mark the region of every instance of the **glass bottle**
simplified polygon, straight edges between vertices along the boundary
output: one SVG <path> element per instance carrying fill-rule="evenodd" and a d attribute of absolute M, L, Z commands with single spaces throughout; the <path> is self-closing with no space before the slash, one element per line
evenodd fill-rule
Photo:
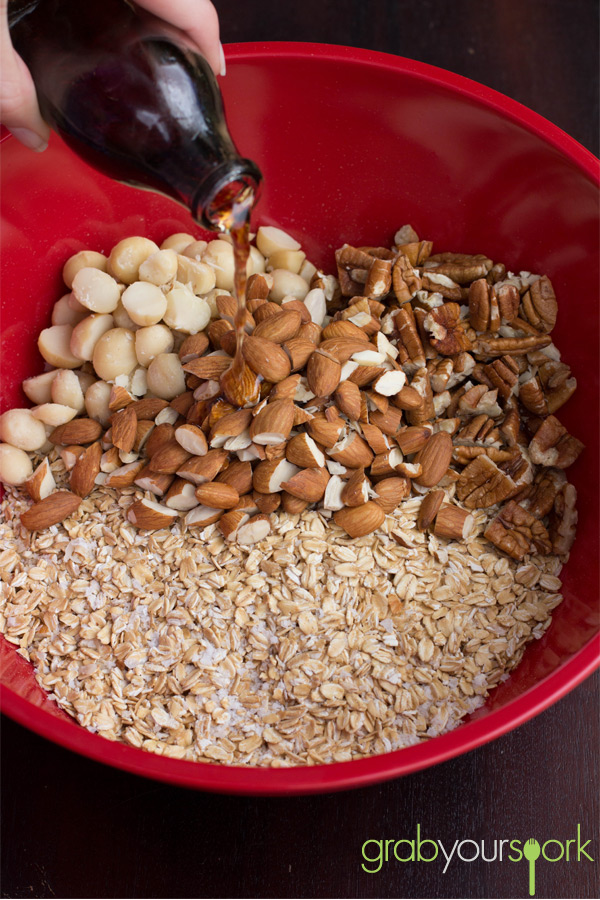
<path fill-rule="evenodd" d="M 10 0 L 9 23 L 13 45 L 32 73 L 43 118 L 79 156 L 108 176 L 128 184 L 157 190 L 186 205 L 200 225 L 213 230 L 228 228 L 227 210 L 242 202 L 245 207 L 254 203 L 262 175 L 255 163 L 239 156 L 227 129 L 220 91 L 210 66 L 202 56 L 187 47 L 181 32 L 127 0 Z"/>

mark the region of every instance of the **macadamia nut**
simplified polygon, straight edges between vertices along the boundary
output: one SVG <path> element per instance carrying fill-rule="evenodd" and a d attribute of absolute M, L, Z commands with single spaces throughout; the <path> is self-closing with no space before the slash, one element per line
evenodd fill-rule
<path fill-rule="evenodd" d="M 215 287 L 216 281 L 216 275 L 214 269 L 205 262 L 195 260 L 179 254 L 177 258 L 178 263 L 177 280 L 182 284 L 187 286 L 192 290 L 194 294 L 200 295 L 206 293 Z"/>
<path fill-rule="evenodd" d="M 151 255 L 139 266 L 139 275 L 140 281 L 147 282 L 159 286 L 171 283 L 176 278 L 178 266 L 177 253 L 171 249 L 163 249 Z"/>
<path fill-rule="evenodd" d="M 104 426 L 108 425 L 112 413 L 109 408 L 109 404 L 111 393 L 111 386 L 103 381 L 97 381 L 87 389 L 85 396 L 85 405 L 86 411 L 89 417 L 98 421 Z"/>
<path fill-rule="evenodd" d="M 38 340 L 38 347 L 42 356 L 49 364 L 59 368 L 76 368 L 83 362 L 81 358 L 74 356 L 70 348 L 70 342 L 73 330 L 72 325 L 54 325 L 41 331 Z"/>
<path fill-rule="evenodd" d="M 274 269 L 271 273 L 273 277 L 273 286 L 269 294 L 269 299 L 275 302 L 281 302 L 284 296 L 292 296 L 302 301 L 310 289 L 307 283 L 300 275 L 291 272 L 286 269 Z"/>
<path fill-rule="evenodd" d="M 120 298 L 120 289 L 114 278 L 105 272 L 92 268 L 81 268 L 73 280 L 73 295 L 81 305 L 95 313 L 109 313 L 115 310 Z"/>
<path fill-rule="evenodd" d="M 46 442 L 46 432 L 43 423 L 34 417 L 30 409 L 16 408 L 5 412 L 0 417 L 0 440 L 24 451 L 32 451 L 40 449 Z"/>
<path fill-rule="evenodd" d="M 22 386 L 25 395 L 35 404 L 40 404 L 50 402 L 52 398 L 51 393 L 52 383 L 60 370 L 55 369 L 24 380 Z"/>
<path fill-rule="evenodd" d="M 77 273 L 81 268 L 88 267 L 96 268 L 105 272 L 107 267 L 107 259 L 105 255 L 95 251 L 83 250 L 70 257 L 66 262 L 63 268 L 63 279 L 67 287 L 71 289 L 74 278 Z"/>
<path fill-rule="evenodd" d="M 127 287 L 121 298 L 123 306 L 133 322 L 141 326 L 148 326 L 158 323 L 162 318 L 167 308 L 167 301 L 164 294 L 157 285 L 148 282 L 138 281 Z"/>
<path fill-rule="evenodd" d="M 174 353 L 164 353 L 157 356 L 150 364 L 147 371 L 147 381 L 148 389 L 158 397 L 167 400 L 172 399 L 185 391 L 185 374 L 178 356 Z"/>
<path fill-rule="evenodd" d="M 183 253 L 185 248 L 195 241 L 195 239 L 193 235 L 186 233 L 174 233 L 165 239 L 162 243 L 160 247 L 161 250 L 168 249 L 172 249 L 178 254 Z"/>
<path fill-rule="evenodd" d="M 33 473 L 33 467 L 30 458 L 24 451 L 6 443 L 0 443 L 0 481 L 6 484 L 17 485 L 23 484 Z"/>
<path fill-rule="evenodd" d="M 92 360 L 95 371 L 101 379 L 108 382 L 113 381 L 118 375 L 127 375 L 134 369 L 138 362 L 135 352 L 135 337 L 134 332 L 124 328 L 113 328 L 102 335 L 95 345 Z"/>
<path fill-rule="evenodd" d="M 211 318 L 210 306 L 202 297 L 198 297 L 186 287 L 177 287 L 166 293 L 167 308 L 163 318 L 165 323 L 174 330 L 183 332 L 187 334 L 194 334 L 206 328 Z"/>
<path fill-rule="evenodd" d="M 51 386 L 51 399 L 54 404 L 59 404 L 67 406 L 78 412 L 82 412 L 84 408 L 84 392 L 79 378 L 73 370 L 65 369 L 61 369 L 56 374 Z"/>
<path fill-rule="evenodd" d="M 113 316 L 109 314 L 94 314 L 85 318 L 77 325 L 73 329 L 70 342 L 70 348 L 74 355 L 85 361 L 91 361 L 93 357 L 94 348 L 99 339 L 108 331 L 113 328 Z"/>
<path fill-rule="evenodd" d="M 171 331 L 166 325 L 160 324 L 140 328 L 135 333 L 135 349 L 137 360 L 141 366 L 148 367 L 152 360 L 161 353 L 168 353 L 174 348 L 174 337 Z"/>
<path fill-rule="evenodd" d="M 260 226 L 257 231 L 256 244 L 259 250 L 265 257 L 269 257 L 278 251 L 283 250 L 299 251 L 301 245 L 292 237 L 282 230 L 274 226 Z"/>
<path fill-rule="evenodd" d="M 51 321 L 51 325 L 62 325 L 66 324 L 74 326 L 89 314 L 89 310 L 84 307 L 70 294 L 66 294 L 54 304 L 52 312 Z"/>
<path fill-rule="evenodd" d="M 132 236 L 122 240 L 113 247 L 108 259 L 107 270 L 113 277 L 125 284 L 131 284 L 138 279 L 140 265 L 151 255 L 159 250 L 158 246 L 152 241 L 146 238 L 138 236 Z"/>

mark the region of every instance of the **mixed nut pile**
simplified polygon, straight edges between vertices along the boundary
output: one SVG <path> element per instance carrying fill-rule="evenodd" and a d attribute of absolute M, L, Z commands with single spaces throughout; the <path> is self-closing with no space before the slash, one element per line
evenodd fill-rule
<path fill-rule="evenodd" d="M 445 539 L 465 539 L 473 526 L 472 510 L 495 508 L 485 531 L 486 539 L 518 561 L 530 553 L 565 555 L 573 543 L 576 521 L 575 490 L 563 474 L 584 447 L 555 416 L 577 384 L 552 341 L 558 306 L 550 280 L 523 272 L 516 276 L 483 255 L 432 254 L 432 246 L 406 225 L 396 233 L 393 248 L 344 246 L 336 252 L 337 277 L 321 273 L 308 261 L 295 239 L 271 226 L 259 228 L 250 258 L 243 356 L 249 385 L 260 378 L 260 395 L 244 403 L 244 377 L 240 383 L 240 406 L 223 399 L 220 381 L 235 353 L 232 245 L 225 239 L 202 242 L 187 234 L 172 235 L 160 246 L 142 237 L 126 238 L 108 256 L 84 250 L 66 262 L 64 276 L 69 292 L 54 305 L 52 325 L 41 333 L 38 347 L 51 369 L 24 382 L 23 388 L 34 408 L 9 410 L 0 417 L 0 481 L 23 485 L 35 502 L 20 518 L 27 530 L 41 530 L 65 520 L 97 486 L 144 490 L 127 509 L 127 519 L 139 529 L 164 529 L 182 517 L 187 529 L 216 523 L 225 538 L 249 545 L 270 534 L 270 514 L 280 509 L 294 515 L 314 505 L 355 538 L 374 532 L 406 498 L 421 497 L 418 527 Z M 46 453 L 57 446 L 68 473 L 69 490 L 58 489 Z"/>

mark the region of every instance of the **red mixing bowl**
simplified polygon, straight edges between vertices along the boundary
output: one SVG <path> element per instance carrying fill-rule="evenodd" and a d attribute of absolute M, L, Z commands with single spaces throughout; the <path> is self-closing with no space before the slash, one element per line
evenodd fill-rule
<path fill-rule="evenodd" d="M 564 601 L 555 611 L 551 627 L 540 641 L 530 644 L 518 669 L 490 695 L 487 703 L 454 731 L 416 746 L 369 759 L 331 765 L 273 770 L 220 766 L 172 760 L 106 740 L 79 727 L 44 696 L 27 664 L 4 639 L 0 639 L 3 712 L 37 733 L 89 757 L 135 773 L 189 787 L 241 794 L 298 794 L 362 786 L 418 770 L 466 752 L 527 721 L 580 683 L 598 665 L 598 447 L 596 419 L 598 390 L 598 161 L 558 128 L 517 103 L 479 84 L 433 67 L 381 53 L 315 44 L 270 43 L 232 45 L 227 48 L 227 77 L 221 81 L 231 131 L 242 154 L 258 161 L 266 181 L 254 222 L 277 224 L 295 234 L 313 262 L 335 272 L 333 250 L 342 244 L 389 244 L 397 227 L 408 222 L 437 249 L 486 254 L 517 272 L 523 269 L 550 275 L 560 302 L 555 338 L 580 387 L 559 417 L 588 447 L 568 474 L 579 490 L 579 533 L 564 575 Z M 48 324 L 51 304 L 62 295 L 60 272 L 66 258 L 83 247 L 107 252 L 120 238 L 139 233 L 160 241 L 171 232 L 194 229 L 189 215 L 170 201 L 111 182 L 83 164 L 54 136 L 46 153 L 36 156 L 9 138 L 2 143 L 2 408 L 24 405 L 20 380 L 42 370 L 35 337 Z"/>

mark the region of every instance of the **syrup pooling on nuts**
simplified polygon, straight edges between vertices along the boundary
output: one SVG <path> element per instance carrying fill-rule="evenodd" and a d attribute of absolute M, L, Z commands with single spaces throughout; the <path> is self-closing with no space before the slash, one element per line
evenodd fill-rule
<path fill-rule="evenodd" d="M 523 272 L 516 276 L 484 255 L 438 254 L 407 225 L 397 233 L 392 248 L 343 246 L 336 252 L 337 278 L 316 270 L 293 238 L 272 226 L 258 228 L 257 247 L 248 243 L 248 202 L 222 215 L 232 240 L 205 243 L 185 234 L 172 236 L 160 247 L 144 237 L 122 240 L 108 255 L 79 253 L 65 265 L 65 282 L 71 286 L 38 343 L 53 370 L 25 381 L 24 390 L 36 407 L 10 411 L 1 418 L 0 476 L 8 483 L 23 485 L 40 509 L 39 522 L 47 523 L 55 490 L 69 485 L 71 497 L 57 499 L 56 522 L 96 486 L 137 487 L 146 492 L 128 511 L 129 521 L 151 531 L 179 521 L 184 529 L 216 523 L 227 540 L 259 540 L 275 514 L 295 515 L 312 506 L 352 536 L 368 535 L 407 500 L 423 499 L 420 527 L 447 540 L 466 540 L 476 511 L 485 510 L 487 540 L 518 560 L 533 552 L 566 554 L 573 542 L 576 518 L 574 492 L 564 473 L 582 451 L 582 444 L 563 427 L 556 414 L 577 386 L 552 339 L 558 306 L 550 279 Z M 59 448 L 71 483 L 55 485 L 42 461 L 51 444 Z M 36 506 L 24 521 L 36 530 Z M 505 539 L 511 527 L 521 535 L 517 541 Z"/>

